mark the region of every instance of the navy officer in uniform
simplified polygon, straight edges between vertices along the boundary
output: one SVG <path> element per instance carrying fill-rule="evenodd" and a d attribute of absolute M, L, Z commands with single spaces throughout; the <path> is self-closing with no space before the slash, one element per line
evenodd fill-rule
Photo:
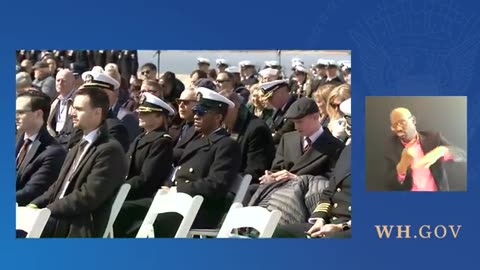
<path fill-rule="evenodd" d="M 289 108 L 296 100 L 295 96 L 291 94 L 289 89 L 288 80 L 276 80 L 261 84 L 260 87 L 263 93 L 263 97 L 264 101 L 269 103 L 275 110 L 273 116 L 273 122 L 270 127 L 275 145 L 279 145 L 280 140 L 284 133 L 290 132 L 295 130 L 294 122 L 284 117 Z"/>
<path fill-rule="evenodd" d="M 161 187 L 166 185 L 172 172 L 173 154 L 173 140 L 167 131 L 168 117 L 174 115 L 175 111 L 171 106 L 161 99 L 150 93 L 143 93 L 140 97 L 140 104 L 137 110 L 139 117 L 139 126 L 145 131 L 137 137 L 131 145 L 127 155 L 129 158 L 129 168 L 127 178 L 127 183 L 131 184 L 131 189 L 116 221 L 114 229 L 115 237 L 134 237 L 139 229 L 144 218 L 156 193 Z"/>
<path fill-rule="evenodd" d="M 230 137 L 223 124 L 229 108 L 233 108 L 235 104 L 225 97 L 212 90 L 200 87 L 196 89 L 198 104 L 193 107 L 194 117 L 194 126 L 199 136 L 188 144 L 180 157 L 176 171 L 173 178 L 177 192 L 187 193 L 192 196 L 199 195 L 203 196 L 204 200 L 193 226 L 195 228 L 216 228 L 224 215 L 228 210 L 233 199 L 233 195 L 229 192 L 232 184 L 239 172 L 241 161 L 240 149 L 238 143 Z M 154 233 L 157 235 L 157 228 Z"/>
<path fill-rule="evenodd" d="M 319 203 L 311 215 L 308 223 L 291 224 L 279 226 L 272 237 L 299 238 L 351 238 L 351 146 L 349 143 L 342 151 L 336 165 L 328 187 L 321 194 Z M 346 130 L 349 136 L 351 136 L 351 99 L 348 99 L 340 104 L 340 110 L 347 116 Z"/>

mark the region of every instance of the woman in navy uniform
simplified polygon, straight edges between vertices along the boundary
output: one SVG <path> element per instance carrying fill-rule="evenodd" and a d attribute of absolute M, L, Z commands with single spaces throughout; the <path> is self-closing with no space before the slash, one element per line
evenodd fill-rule
<path fill-rule="evenodd" d="M 140 105 L 137 111 L 139 114 L 139 125 L 145 131 L 137 137 L 131 145 L 127 155 L 129 158 L 129 168 L 127 178 L 127 183 L 131 184 L 131 189 L 116 221 L 115 226 L 115 237 L 135 237 L 136 234 L 144 218 L 157 191 L 163 186 L 168 185 L 169 177 L 173 169 L 172 165 L 173 161 L 173 141 L 167 130 L 168 117 L 175 114 L 173 108 L 161 99 L 150 93 L 144 93 L 140 99 Z"/>

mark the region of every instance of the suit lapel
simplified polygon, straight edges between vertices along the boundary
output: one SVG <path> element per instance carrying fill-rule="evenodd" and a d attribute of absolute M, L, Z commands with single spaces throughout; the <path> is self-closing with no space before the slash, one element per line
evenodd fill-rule
<path fill-rule="evenodd" d="M 335 170 L 336 184 L 337 186 L 351 175 L 351 146 L 349 145 L 343 149 L 336 166 Z"/>
<path fill-rule="evenodd" d="M 419 133 L 418 134 L 420 142 L 420 145 L 425 156 L 427 154 L 434 149 L 434 145 L 431 142 L 431 140 L 429 140 L 423 135 Z"/>
<path fill-rule="evenodd" d="M 128 155 L 127 155 L 129 158 L 128 170 L 127 173 L 130 171 L 130 167 L 131 168 L 134 161 L 135 156 L 136 152 L 137 146 L 144 135 L 144 133 L 141 133 L 134 141 L 134 142 L 130 147 L 130 149 Z"/>
<path fill-rule="evenodd" d="M 19 169 L 19 172 L 21 172 L 24 170 L 28 163 L 30 163 L 33 158 L 35 157 L 38 150 L 41 145 L 40 138 L 37 138 L 32 144 L 31 148 L 30 149 L 27 153 Z M 40 134 L 39 135 L 40 137 Z"/>
<path fill-rule="evenodd" d="M 194 138 L 196 134 L 194 126 L 193 125 L 188 128 L 186 133 L 184 137 L 179 141 L 178 147 L 181 147 L 185 145 L 189 142 Z"/>
<path fill-rule="evenodd" d="M 56 134 L 56 115 L 60 105 L 60 103 L 59 99 L 55 99 L 52 104 L 49 116 L 47 120 L 48 126 L 47 124 L 48 132 L 53 136 L 57 135 Z"/>
<path fill-rule="evenodd" d="M 302 158 L 302 137 L 299 132 L 295 132 L 295 136 L 290 137 L 291 140 L 286 142 L 285 142 L 288 147 L 288 150 L 289 156 L 292 156 L 292 160 L 297 161 Z M 295 167 L 296 167 L 295 165 L 292 169 Z M 295 164 L 297 163 L 296 161 Z"/>
<path fill-rule="evenodd" d="M 323 150 L 324 149 L 322 149 L 325 144 L 329 142 L 329 136 L 331 136 L 329 131 L 327 130 L 329 129 L 324 129 L 321 135 L 315 141 L 307 152 L 303 153 L 295 164 L 291 169 L 291 171 L 298 171 L 302 169 L 318 159 L 322 156 L 324 155 Z M 298 133 L 300 142 L 301 142 L 302 138 L 301 137 Z M 300 144 L 301 148 L 302 144 Z"/>
<path fill-rule="evenodd" d="M 228 136 L 228 132 L 223 128 L 221 129 L 220 129 L 216 132 L 207 136 L 203 137 L 199 137 L 190 142 L 186 147 L 181 158 L 180 159 L 179 163 L 182 163 L 184 159 L 191 155 L 192 154 L 205 147 L 208 147 L 215 143 L 222 138 L 226 136 Z"/>
<path fill-rule="evenodd" d="M 197 151 L 202 148 L 210 145 L 208 138 L 209 137 L 199 137 L 190 142 L 186 147 L 181 158 L 180 159 L 179 163 L 182 163 L 185 158 L 186 158 Z"/>

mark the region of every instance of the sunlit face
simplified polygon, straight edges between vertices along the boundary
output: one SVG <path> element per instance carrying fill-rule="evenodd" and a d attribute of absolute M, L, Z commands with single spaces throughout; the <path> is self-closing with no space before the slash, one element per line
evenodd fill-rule
<path fill-rule="evenodd" d="M 22 131 L 29 130 L 33 128 L 35 124 L 35 122 L 38 116 L 39 112 L 32 112 L 31 107 L 30 101 L 30 97 L 23 96 L 16 99 L 16 124 L 17 130 Z"/>
<path fill-rule="evenodd" d="M 92 108 L 90 101 L 90 97 L 87 95 L 77 95 L 74 100 L 71 114 L 74 127 L 83 130 L 92 130 L 97 128 L 102 118 L 102 108 Z"/>

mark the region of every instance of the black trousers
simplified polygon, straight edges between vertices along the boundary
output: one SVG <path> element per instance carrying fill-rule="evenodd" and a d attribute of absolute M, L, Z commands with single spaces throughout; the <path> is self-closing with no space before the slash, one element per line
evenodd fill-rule
<path fill-rule="evenodd" d="M 139 230 L 153 200 L 150 198 L 141 199 L 132 201 L 125 201 L 114 224 L 114 238 L 135 238 Z M 177 213 L 162 213 L 157 216 L 153 226 L 154 228 L 155 238 L 174 238 L 179 226 L 183 219 L 183 216 Z"/>
<path fill-rule="evenodd" d="M 278 226 L 273 235 L 272 238 L 307 238 L 307 234 L 304 232 L 307 232 L 313 225 L 314 224 L 306 223 L 301 223 L 297 224 L 291 224 Z M 348 231 L 345 231 L 334 233 L 325 237 L 326 238 L 351 238 L 351 230 L 346 230 Z"/>

